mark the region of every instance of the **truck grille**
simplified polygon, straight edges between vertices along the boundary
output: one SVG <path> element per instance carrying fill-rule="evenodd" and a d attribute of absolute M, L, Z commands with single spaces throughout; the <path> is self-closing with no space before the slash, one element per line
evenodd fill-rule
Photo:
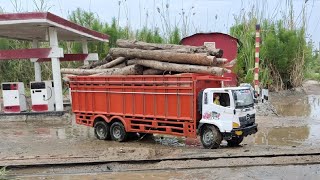
<path fill-rule="evenodd" d="M 240 124 L 240 126 L 241 128 L 253 125 L 255 122 L 255 114 L 249 115 L 249 114 L 245 116 L 239 118 Z"/>

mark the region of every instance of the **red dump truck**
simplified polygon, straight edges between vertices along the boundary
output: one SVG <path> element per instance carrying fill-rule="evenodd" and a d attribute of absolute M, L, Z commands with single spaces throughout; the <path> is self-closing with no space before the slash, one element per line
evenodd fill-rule
<path fill-rule="evenodd" d="M 207 75 L 191 74 L 182 74 L 178 75 L 156 75 L 108 76 L 74 76 L 70 77 L 70 85 L 72 100 L 72 109 L 76 117 L 76 123 L 79 124 L 94 127 L 94 131 L 97 138 L 103 140 L 110 139 L 121 142 L 126 140 L 129 135 L 134 133 L 149 134 L 164 134 L 194 138 L 199 134 L 202 143 L 205 148 L 217 148 L 223 139 L 227 140 L 229 145 L 238 145 L 242 141 L 244 137 L 257 132 L 257 124 L 255 124 L 255 113 L 254 104 L 251 92 L 248 88 L 244 87 L 240 88 L 221 88 L 221 82 L 227 80 L 226 78 Z M 217 96 L 221 97 L 219 105 L 213 103 L 213 99 Z"/>

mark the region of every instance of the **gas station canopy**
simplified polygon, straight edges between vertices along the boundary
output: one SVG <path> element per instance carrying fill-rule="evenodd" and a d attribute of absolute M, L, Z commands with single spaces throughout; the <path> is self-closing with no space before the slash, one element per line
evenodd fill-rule
<path fill-rule="evenodd" d="M 51 13 L 47 12 L 36 12 L 32 13 L 20 13 L 4 14 L 0 14 L 0 37 L 8 38 L 10 39 L 29 40 L 48 41 L 48 27 L 55 27 L 60 41 L 80 41 L 84 39 L 88 41 L 103 41 L 107 42 L 109 37 L 108 35 L 97 32 L 86 28 L 62 18 Z"/>
<path fill-rule="evenodd" d="M 32 41 L 32 49 L 12 49 L 0 50 L 0 60 L 29 59 L 34 63 L 35 77 L 35 82 L 41 82 L 41 69 L 40 62 L 51 61 L 55 95 L 56 111 L 63 111 L 63 102 L 61 78 L 60 65 L 60 61 L 83 61 L 87 64 L 91 61 L 98 60 L 98 53 L 88 53 L 88 41 L 97 41 L 108 42 L 109 36 L 105 34 L 97 32 L 74 23 L 48 12 L 35 12 L 31 13 L 22 13 L 0 14 L 0 37 L 11 39 Z M 82 53 L 78 54 L 64 54 L 63 49 L 59 45 L 59 41 L 78 41 L 82 43 Z M 39 42 L 49 42 L 50 47 L 43 48 L 39 47 Z"/>

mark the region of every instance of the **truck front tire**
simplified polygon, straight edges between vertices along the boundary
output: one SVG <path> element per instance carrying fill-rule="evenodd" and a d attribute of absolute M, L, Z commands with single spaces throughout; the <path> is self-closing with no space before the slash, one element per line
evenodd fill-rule
<path fill-rule="evenodd" d="M 219 130 L 215 126 L 206 124 L 208 125 L 203 125 L 202 129 L 200 134 L 201 142 L 204 148 L 209 149 L 215 149 L 219 147 L 222 141 L 222 136 Z"/>
<path fill-rule="evenodd" d="M 94 124 L 94 133 L 97 138 L 97 139 L 101 140 L 105 140 L 110 139 L 110 131 L 109 126 L 106 122 L 102 121 L 99 121 Z"/>
<path fill-rule="evenodd" d="M 127 137 L 128 137 L 128 133 L 125 130 L 125 129 L 124 125 L 120 122 L 115 122 L 111 125 L 110 129 L 111 139 L 115 141 L 121 142 L 126 141 Z"/>
<path fill-rule="evenodd" d="M 242 136 L 238 136 L 236 137 L 232 137 L 232 139 L 228 140 L 227 140 L 229 148 L 230 147 L 234 147 L 239 146 L 239 145 L 243 140 L 244 137 Z"/>

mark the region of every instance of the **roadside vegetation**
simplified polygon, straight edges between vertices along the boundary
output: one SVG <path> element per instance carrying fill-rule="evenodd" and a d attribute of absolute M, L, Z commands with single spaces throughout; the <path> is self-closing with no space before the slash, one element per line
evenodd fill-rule
<path fill-rule="evenodd" d="M 2 180 L 7 179 L 5 177 L 7 174 L 6 168 L 4 167 L 0 169 L 0 180 Z"/>
<path fill-rule="evenodd" d="M 256 24 L 261 24 L 260 72 L 259 77 L 261 85 L 275 91 L 301 86 L 305 78 L 317 78 L 316 72 L 318 72 L 317 64 L 320 64 L 319 60 L 316 55 L 312 52 L 313 48 L 311 42 L 307 42 L 306 37 L 306 18 L 305 7 L 303 7 L 303 11 L 298 19 L 295 18 L 293 12 L 293 5 L 291 0 L 287 0 L 288 11 L 282 14 L 283 19 L 275 21 L 273 17 L 265 17 L 263 10 L 259 10 L 256 8 L 252 8 L 251 12 L 243 12 L 239 15 L 235 17 L 236 23 L 233 27 L 231 27 L 230 33 L 239 39 L 241 43 L 238 58 L 238 62 L 235 70 L 241 81 L 251 83 L 253 79 L 255 56 L 255 40 Z"/>
<path fill-rule="evenodd" d="M 261 32 L 260 73 L 259 75 L 262 86 L 276 91 L 301 86 L 304 79 L 315 79 L 320 80 L 320 61 L 318 53 L 313 53 L 312 43 L 306 40 L 306 17 L 305 8 L 298 18 L 294 17 L 292 0 L 286 0 L 288 11 L 283 12 L 281 20 L 274 20 L 274 17 L 266 17 L 263 8 L 252 7 L 251 11 L 241 11 L 239 15 L 235 15 L 235 23 L 230 30 L 231 35 L 237 37 L 240 41 L 238 59 L 235 71 L 238 75 L 241 82 L 253 83 L 255 45 L 255 24 L 261 24 Z M 89 52 L 97 52 L 102 60 L 107 54 L 109 49 L 116 46 L 116 39 L 133 39 L 155 43 L 167 43 L 178 44 L 181 38 L 190 34 L 199 31 L 195 28 L 191 32 L 193 11 L 194 7 L 188 10 L 183 10 L 179 13 L 181 21 L 173 24 L 170 20 L 170 8 L 169 4 L 164 4 L 156 9 L 157 15 L 161 17 L 161 23 L 158 28 L 149 24 L 150 18 L 147 11 L 147 17 L 139 30 L 133 30 L 127 17 L 126 25 L 122 27 L 119 24 L 120 15 L 112 19 L 111 23 L 106 23 L 101 20 L 98 15 L 81 9 L 77 9 L 69 14 L 68 19 L 83 26 L 110 35 L 109 43 L 93 42 L 89 42 Z M 34 79 L 33 64 L 28 60 L 22 61 L 4 61 L 0 62 L 0 82 L 9 81 L 20 81 L 27 83 Z M 7 49 L 26 48 L 32 45 L 28 42 L 21 42 L 13 40 L 0 39 L 0 49 Z M 82 49 L 80 43 L 72 42 L 69 42 L 60 44 L 67 53 L 79 53 Z M 46 0 L 34 0 L 35 8 L 36 11 L 46 11 L 52 7 L 47 4 Z M 51 79 L 51 65 L 48 61 L 47 63 L 41 63 L 43 79 Z M 62 62 L 61 67 L 76 67 L 81 66 L 81 62 Z M 17 0 L 11 0 L 17 12 L 22 11 Z M 127 10 L 126 5 L 124 1 L 119 1 L 119 14 L 121 9 Z M 42 46 L 47 46 L 48 44 L 42 42 Z M 3 11 L 0 7 L 0 13 Z"/>

